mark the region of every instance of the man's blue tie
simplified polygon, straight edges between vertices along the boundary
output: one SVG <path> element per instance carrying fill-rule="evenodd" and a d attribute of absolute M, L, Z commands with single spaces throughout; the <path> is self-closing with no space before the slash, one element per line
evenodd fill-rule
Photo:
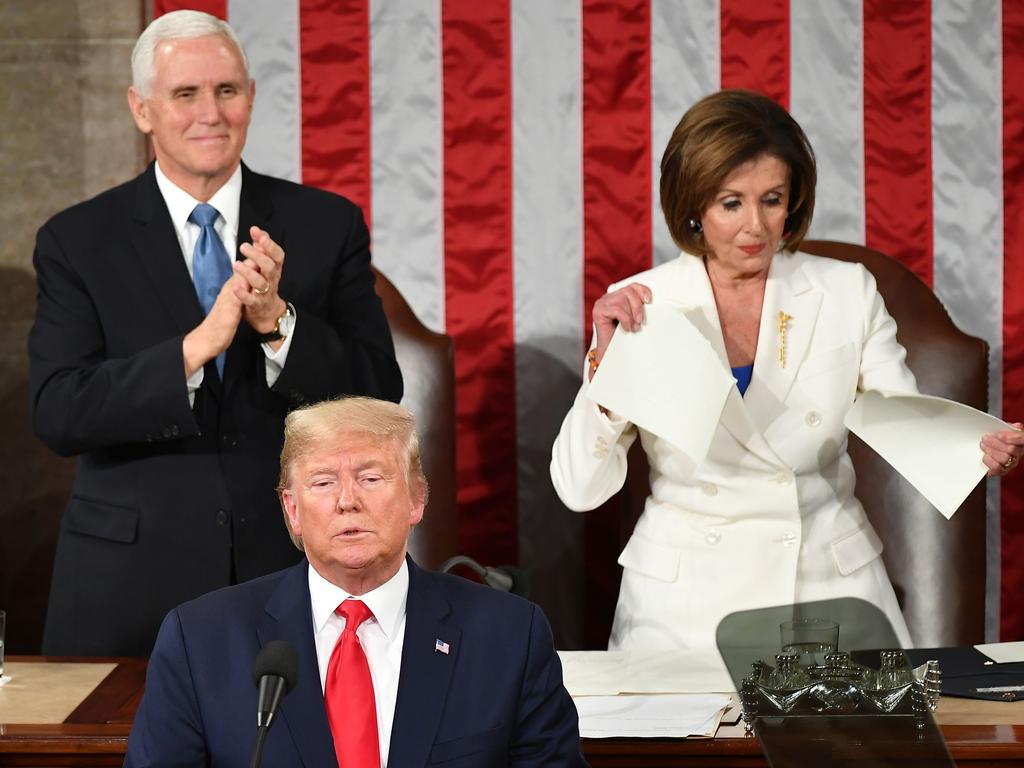
<path fill-rule="evenodd" d="M 193 276 L 196 292 L 205 314 L 210 312 L 222 287 L 232 274 L 231 262 L 224 246 L 214 227 L 216 221 L 220 214 L 217 209 L 207 203 L 199 203 L 189 216 L 189 221 L 199 226 L 201 230 L 193 252 Z M 216 357 L 216 365 L 219 376 L 223 379 L 225 352 Z"/>

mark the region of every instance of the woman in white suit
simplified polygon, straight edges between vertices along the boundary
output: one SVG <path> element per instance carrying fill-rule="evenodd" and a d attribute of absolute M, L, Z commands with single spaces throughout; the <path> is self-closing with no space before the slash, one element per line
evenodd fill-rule
<path fill-rule="evenodd" d="M 813 213 L 816 175 L 814 154 L 801 128 L 785 110 L 763 95 L 736 89 L 709 95 L 691 108 L 676 127 L 661 162 L 661 202 L 671 234 L 683 252 L 676 260 L 612 285 L 592 309 L 595 333 L 581 389 L 554 443 L 550 475 L 562 501 L 576 511 L 592 510 L 619 490 L 625 479 L 627 450 L 638 435 L 651 465 L 651 496 L 618 562 L 624 569 L 609 648 L 668 649 L 714 647 L 717 623 L 736 610 L 850 596 L 862 598 L 881 608 L 906 647 L 912 642 L 881 559 L 882 544 L 853 493 L 855 480 L 843 418 L 858 393 L 871 389 L 917 392 L 916 383 L 872 275 L 862 266 L 799 252 Z M 638 331 L 645 319 L 644 305 L 655 299 L 679 306 L 736 379 L 705 457 L 693 458 L 654 432 L 641 429 L 587 399 L 587 390 L 614 333 Z M 982 446 L 991 475 L 1005 473 L 1019 461 L 1024 434 L 1004 431 L 984 438 Z"/>

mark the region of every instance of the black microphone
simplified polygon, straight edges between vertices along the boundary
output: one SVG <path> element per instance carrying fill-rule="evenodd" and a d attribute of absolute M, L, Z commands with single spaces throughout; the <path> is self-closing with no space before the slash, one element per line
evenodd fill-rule
<path fill-rule="evenodd" d="M 257 713 L 257 735 L 249 768 L 257 768 L 260 762 L 264 741 L 282 700 L 285 695 L 295 688 L 298 676 L 298 655 L 294 645 L 281 639 L 270 642 L 262 648 L 256 659 L 253 670 L 253 680 L 259 690 Z"/>

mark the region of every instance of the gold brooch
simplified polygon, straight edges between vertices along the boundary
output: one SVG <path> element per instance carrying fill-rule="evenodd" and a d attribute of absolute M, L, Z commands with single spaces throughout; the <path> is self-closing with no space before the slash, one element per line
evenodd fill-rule
<path fill-rule="evenodd" d="M 779 361 L 780 367 L 785 368 L 786 364 L 786 336 L 789 322 L 793 317 L 780 310 L 778 317 L 779 349 Z"/>

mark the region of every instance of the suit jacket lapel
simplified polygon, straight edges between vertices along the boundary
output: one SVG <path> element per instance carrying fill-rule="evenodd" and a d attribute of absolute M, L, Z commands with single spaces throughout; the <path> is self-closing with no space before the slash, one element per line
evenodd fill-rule
<path fill-rule="evenodd" d="M 726 371 L 731 371 L 716 303 L 708 275 L 701 259 L 683 253 L 678 261 L 679 267 L 679 279 L 671 279 L 668 299 L 684 306 L 684 313 L 688 319 L 707 340 L 717 354 Z M 722 427 L 750 452 L 770 463 L 777 464 L 779 460 L 766 441 L 749 414 L 743 398 L 734 386 L 725 403 L 720 421 Z"/>
<path fill-rule="evenodd" d="M 283 222 L 272 222 L 273 212 L 272 201 L 260 176 L 255 174 L 242 163 L 242 186 L 240 198 L 236 260 L 244 260 L 239 248 L 244 243 L 251 243 L 250 228 L 256 226 L 267 231 L 276 242 L 284 247 Z M 251 326 L 243 318 L 234 338 L 226 353 L 224 390 L 228 394 L 236 383 L 244 377 L 245 367 L 254 363 L 262 353 Z"/>
<path fill-rule="evenodd" d="M 451 614 L 451 606 L 438 587 L 435 575 L 420 569 L 408 558 L 410 576 L 404 644 L 388 763 L 397 766 L 426 764 L 441 718 L 450 682 L 460 650 L 461 631 Z M 435 648 L 438 639 L 448 644 L 448 653 L 442 653 Z"/>
<path fill-rule="evenodd" d="M 323 694 L 319 681 L 319 670 L 314 640 L 307 572 L 308 563 L 304 560 L 289 571 L 266 604 L 264 616 L 257 626 L 257 633 L 261 647 L 273 640 L 286 640 L 295 647 L 299 655 L 299 677 L 295 689 L 283 699 L 279 716 L 285 722 L 304 766 L 323 766 L 337 764 L 334 746 L 326 715 Z"/>
<path fill-rule="evenodd" d="M 201 322 L 204 316 L 182 255 L 180 246 L 168 211 L 156 182 L 154 164 L 150 165 L 136 181 L 137 192 L 133 220 L 132 240 L 140 263 L 152 284 L 153 291 L 173 319 L 179 332 L 188 333 Z"/>
<path fill-rule="evenodd" d="M 795 255 L 780 252 L 773 259 L 766 286 L 759 336 L 752 381 L 744 399 L 747 410 L 758 432 L 765 434 L 774 422 L 785 410 L 785 403 L 811 340 L 822 300 L 821 293 L 813 287 L 800 267 Z M 780 330 L 780 317 L 783 313 L 786 319 L 784 332 Z M 783 336 L 785 343 L 785 360 L 780 358 Z"/>

